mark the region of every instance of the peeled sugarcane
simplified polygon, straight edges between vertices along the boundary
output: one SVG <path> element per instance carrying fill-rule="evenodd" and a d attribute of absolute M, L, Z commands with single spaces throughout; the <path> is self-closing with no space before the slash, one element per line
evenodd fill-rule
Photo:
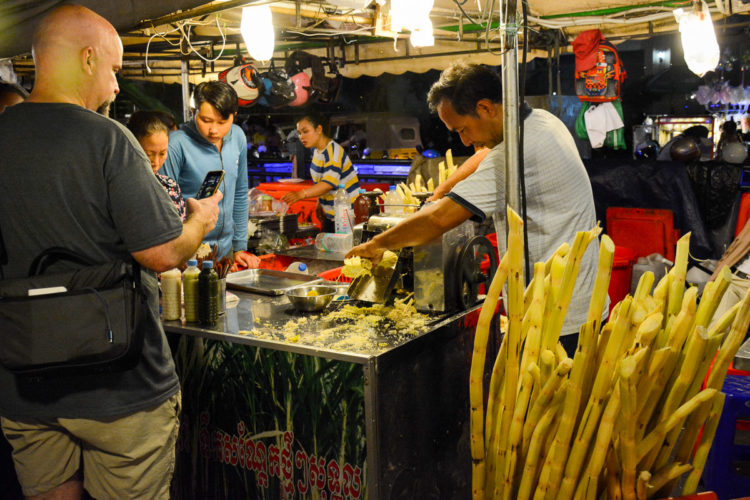
<path fill-rule="evenodd" d="M 534 280 L 530 283 L 528 288 L 533 288 L 530 304 L 525 316 L 529 318 L 529 324 L 522 357 L 520 369 L 523 374 L 529 364 L 533 362 L 538 364 L 539 360 L 541 336 L 541 329 L 543 318 L 545 292 L 543 275 L 545 264 L 541 262 L 537 262 L 534 266 Z"/>
<path fill-rule="evenodd" d="M 621 398 L 621 409 L 619 421 L 619 430 L 622 471 L 621 488 L 623 500 L 636 500 L 636 473 L 637 463 L 635 437 L 635 422 L 633 418 L 636 400 L 633 377 L 637 364 L 635 357 L 631 355 L 622 361 L 620 367 L 620 377 L 619 381 Z"/>
<path fill-rule="evenodd" d="M 663 469 L 653 474 L 648 486 L 648 496 L 649 498 L 657 494 L 657 493 L 664 485 L 673 480 L 692 470 L 692 465 L 678 462 L 673 463 L 668 465 Z"/>
<path fill-rule="evenodd" d="M 638 477 L 636 488 L 636 494 L 637 500 L 646 500 L 648 492 L 648 484 L 651 479 L 651 474 L 647 471 L 641 471 Z"/>
<path fill-rule="evenodd" d="M 473 498 L 482 499 L 485 495 L 484 489 L 485 465 L 484 426 L 483 383 L 487 344 L 491 320 L 494 315 L 500 293 L 505 283 L 508 271 L 506 256 L 504 256 L 499 265 L 488 290 L 487 295 L 479 316 L 475 337 L 469 380 L 471 409 L 470 414 L 470 421 L 472 465 L 472 472 Z"/>
<path fill-rule="evenodd" d="M 689 495 L 695 493 L 706 463 L 713 439 L 717 430 L 723 409 L 726 396 L 724 393 L 718 392 L 715 397 L 707 420 L 703 432 L 701 441 L 696 450 L 692 461 L 693 469 L 688 476 L 683 487 L 682 495 Z"/>
<path fill-rule="evenodd" d="M 676 314 L 681 308 L 684 290 L 688 259 L 690 234 L 689 232 L 678 240 L 676 247 L 675 260 L 674 267 L 668 272 L 671 276 L 669 285 L 669 289 L 667 311 L 668 315 Z"/>
<path fill-rule="evenodd" d="M 550 377 L 541 390 L 538 396 L 527 415 L 523 433 L 523 448 L 527 450 L 535 426 L 549 403 L 558 390 L 567 374 L 572 367 L 572 362 L 568 360 L 560 363 L 555 371 L 555 375 Z"/>

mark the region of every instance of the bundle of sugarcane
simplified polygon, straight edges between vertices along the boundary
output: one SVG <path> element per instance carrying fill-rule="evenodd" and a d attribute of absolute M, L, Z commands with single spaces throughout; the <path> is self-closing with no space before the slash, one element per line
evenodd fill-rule
<path fill-rule="evenodd" d="M 522 223 L 516 213 L 509 209 L 508 246 L 486 296 L 477 327 L 470 376 L 472 478 L 473 498 L 540 499 L 645 499 L 670 492 L 682 475 L 689 472 L 682 491 L 686 494 L 695 492 L 723 407 L 724 396 L 720 391 L 730 362 L 742 342 L 750 320 L 750 293 L 710 327 L 710 322 L 731 277 L 728 268 L 707 285 L 698 304 L 696 287 L 685 289 L 689 234 L 678 240 L 675 265 L 653 289 L 654 277 L 649 271 L 641 277 L 636 292 L 616 305 L 605 326 L 601 322 L 613 262 L 614 244 L 605 234 L 601 237 L 597 275 L 586 322 L 580 329 L 577 351 L 571 361 L 558 341 L 584 251 L 599 236 L 600 228 L 578 233 L 572 245 L 562 245 L 547 262 L 535 263 L 533 279 L 524 291 Z M 490 322 L 497 306 L 499 293 L 507 281 L 508 326 L 492 370 L 485 413 L 483 377 Z M 710 376 L 703 382 L 713 360 Z"/>
<path fill-rule="evenodd" d="M 404 200 L 408 199 L 402 194 L 408 189 L 408 195 L 415 193 L 433 192 L 436 186 L 435 181 L 430 177 L 425 184 L 421 175 L 422 174 L 416 174 L 414 181 L 409 183 L 408 187 L 405 183 L 400 184 L 402 196 Z M 446 161 L 440 161 L 438 167 L 438 185 L 442 184 L 447 179 L 456 171 L 457 167 L 453 161 L 452 150 L 448 149 L 446 152 Z"/>

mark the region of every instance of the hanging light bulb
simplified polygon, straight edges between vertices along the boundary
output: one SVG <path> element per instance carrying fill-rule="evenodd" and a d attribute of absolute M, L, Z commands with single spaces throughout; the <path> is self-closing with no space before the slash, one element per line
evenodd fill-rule
<path fill-rule="evenodd" d="M 715 69 L 720 60 L 720 52 L 708 6 L 705 1 L 700 0 L 701 5 L 698 9 L 697 1 L 694 10 L 675 9 L 674 14 L 679 26 L 685 61 L 689 69 L 699 76 Z"/>
<path fill-rule="evenodd" d="M 397 33 L 405 29 L 411 31 L 410 40 L 414 47 L 434 46 L 433 27 L 429 17 L 430 12 L 433 6 L 434 0 L 391 0 L 391 30 Z"/>
<path fill-rule="evenodd" d="M 242 11 L 240 30 L 247 49 L 251 57 L 258 61 L 268 61 L 272 58 L 274 50 L 275 42 L 272 19 L 271 10 L 269 5 L 254 6 L 244 7 Z"/>

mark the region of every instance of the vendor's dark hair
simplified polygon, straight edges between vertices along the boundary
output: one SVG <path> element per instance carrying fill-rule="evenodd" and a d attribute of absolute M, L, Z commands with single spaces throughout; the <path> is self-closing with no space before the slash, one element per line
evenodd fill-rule
<path fill-rule="evenodd" d="M 17 94 L 24 99 L 28 98 L 29 95 L 27 91 L 21 87 L 12 83 L 0 82 L 0 94 L 13 93 Z"/>
<path fill-rule="evenodd" d="M 330 123 L 329 119 L 325 116 L 319 113 L 313 111 L 301 116 L 297 119 L 295 123 L 299 123 L 300 121 L 305 120 L 309 121 L 313 126 L 315 128 L 320 125 L 323 133 L 326 137 L 330 137 Z"/>
<path fill-rule="evenodd" d="M 682 132 L 683 137 L 684 136 L 696 138 L 707 138 L 709 134 L 708 128 L 702 125 L 696 125 L 689 127 Z"/>
<path fill-rule="evenodd" d="M 213 106 L 225 120 L 230 117 L 229 116 L 238 112 L 238 97 L 236 91 L 227 83 L 220 81 L 211 81 L 198 84 L 194 90 L 193 95 L 196 109 L 199 109 L 203 102 L 207 102 Z"/>
<path fill-rule="evenodd" d="M 144 137 L 160 132 L 169 133 L 169 129 L 160 116 L 160 112 L 150 111 L 136 111 L 130 117 L 126 125 L 136 138 L 140 140 Z"/>
<path fill-rule="evenodd" d="M 431 111 L 436 111 L 439 104 L 445 100 L 449 102 L 458 114 L 476 116 L 476 103 L 482 99 L 488 99 L 495 103 L 502 103 L 502 82 L 499 74 L 486 66 L 474 64 L 455 63 L 441 73 L 439 80 L 433 84 L 427 95 L 427 101 Z"/>

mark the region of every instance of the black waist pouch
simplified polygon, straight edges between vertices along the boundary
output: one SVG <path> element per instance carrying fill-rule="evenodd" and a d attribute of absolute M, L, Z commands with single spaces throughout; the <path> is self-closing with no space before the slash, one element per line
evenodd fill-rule
<path fill-rule="evenodd" d="M 88 265 L 87 259 L 65 249 L 53 248 L 42 253 L 32 264 L 28 278 L 0 280 L 0 362 L 8 370 L 18 375 L 37 376 L 58 376 L 119 371 L 131 368 L 140 360 L 143 344 L 143 330 L 138 327 L 148 308 L 147 300 L 141 289 L 140 268 L 137 263 L 119 260 L 99 265 Z M 74 271 L 55 274 L 43 274 L 47 267 L 59 260 L 71 261 L 86 266 Z M 29 290 L 41 294 L 29 295 Z"/>

